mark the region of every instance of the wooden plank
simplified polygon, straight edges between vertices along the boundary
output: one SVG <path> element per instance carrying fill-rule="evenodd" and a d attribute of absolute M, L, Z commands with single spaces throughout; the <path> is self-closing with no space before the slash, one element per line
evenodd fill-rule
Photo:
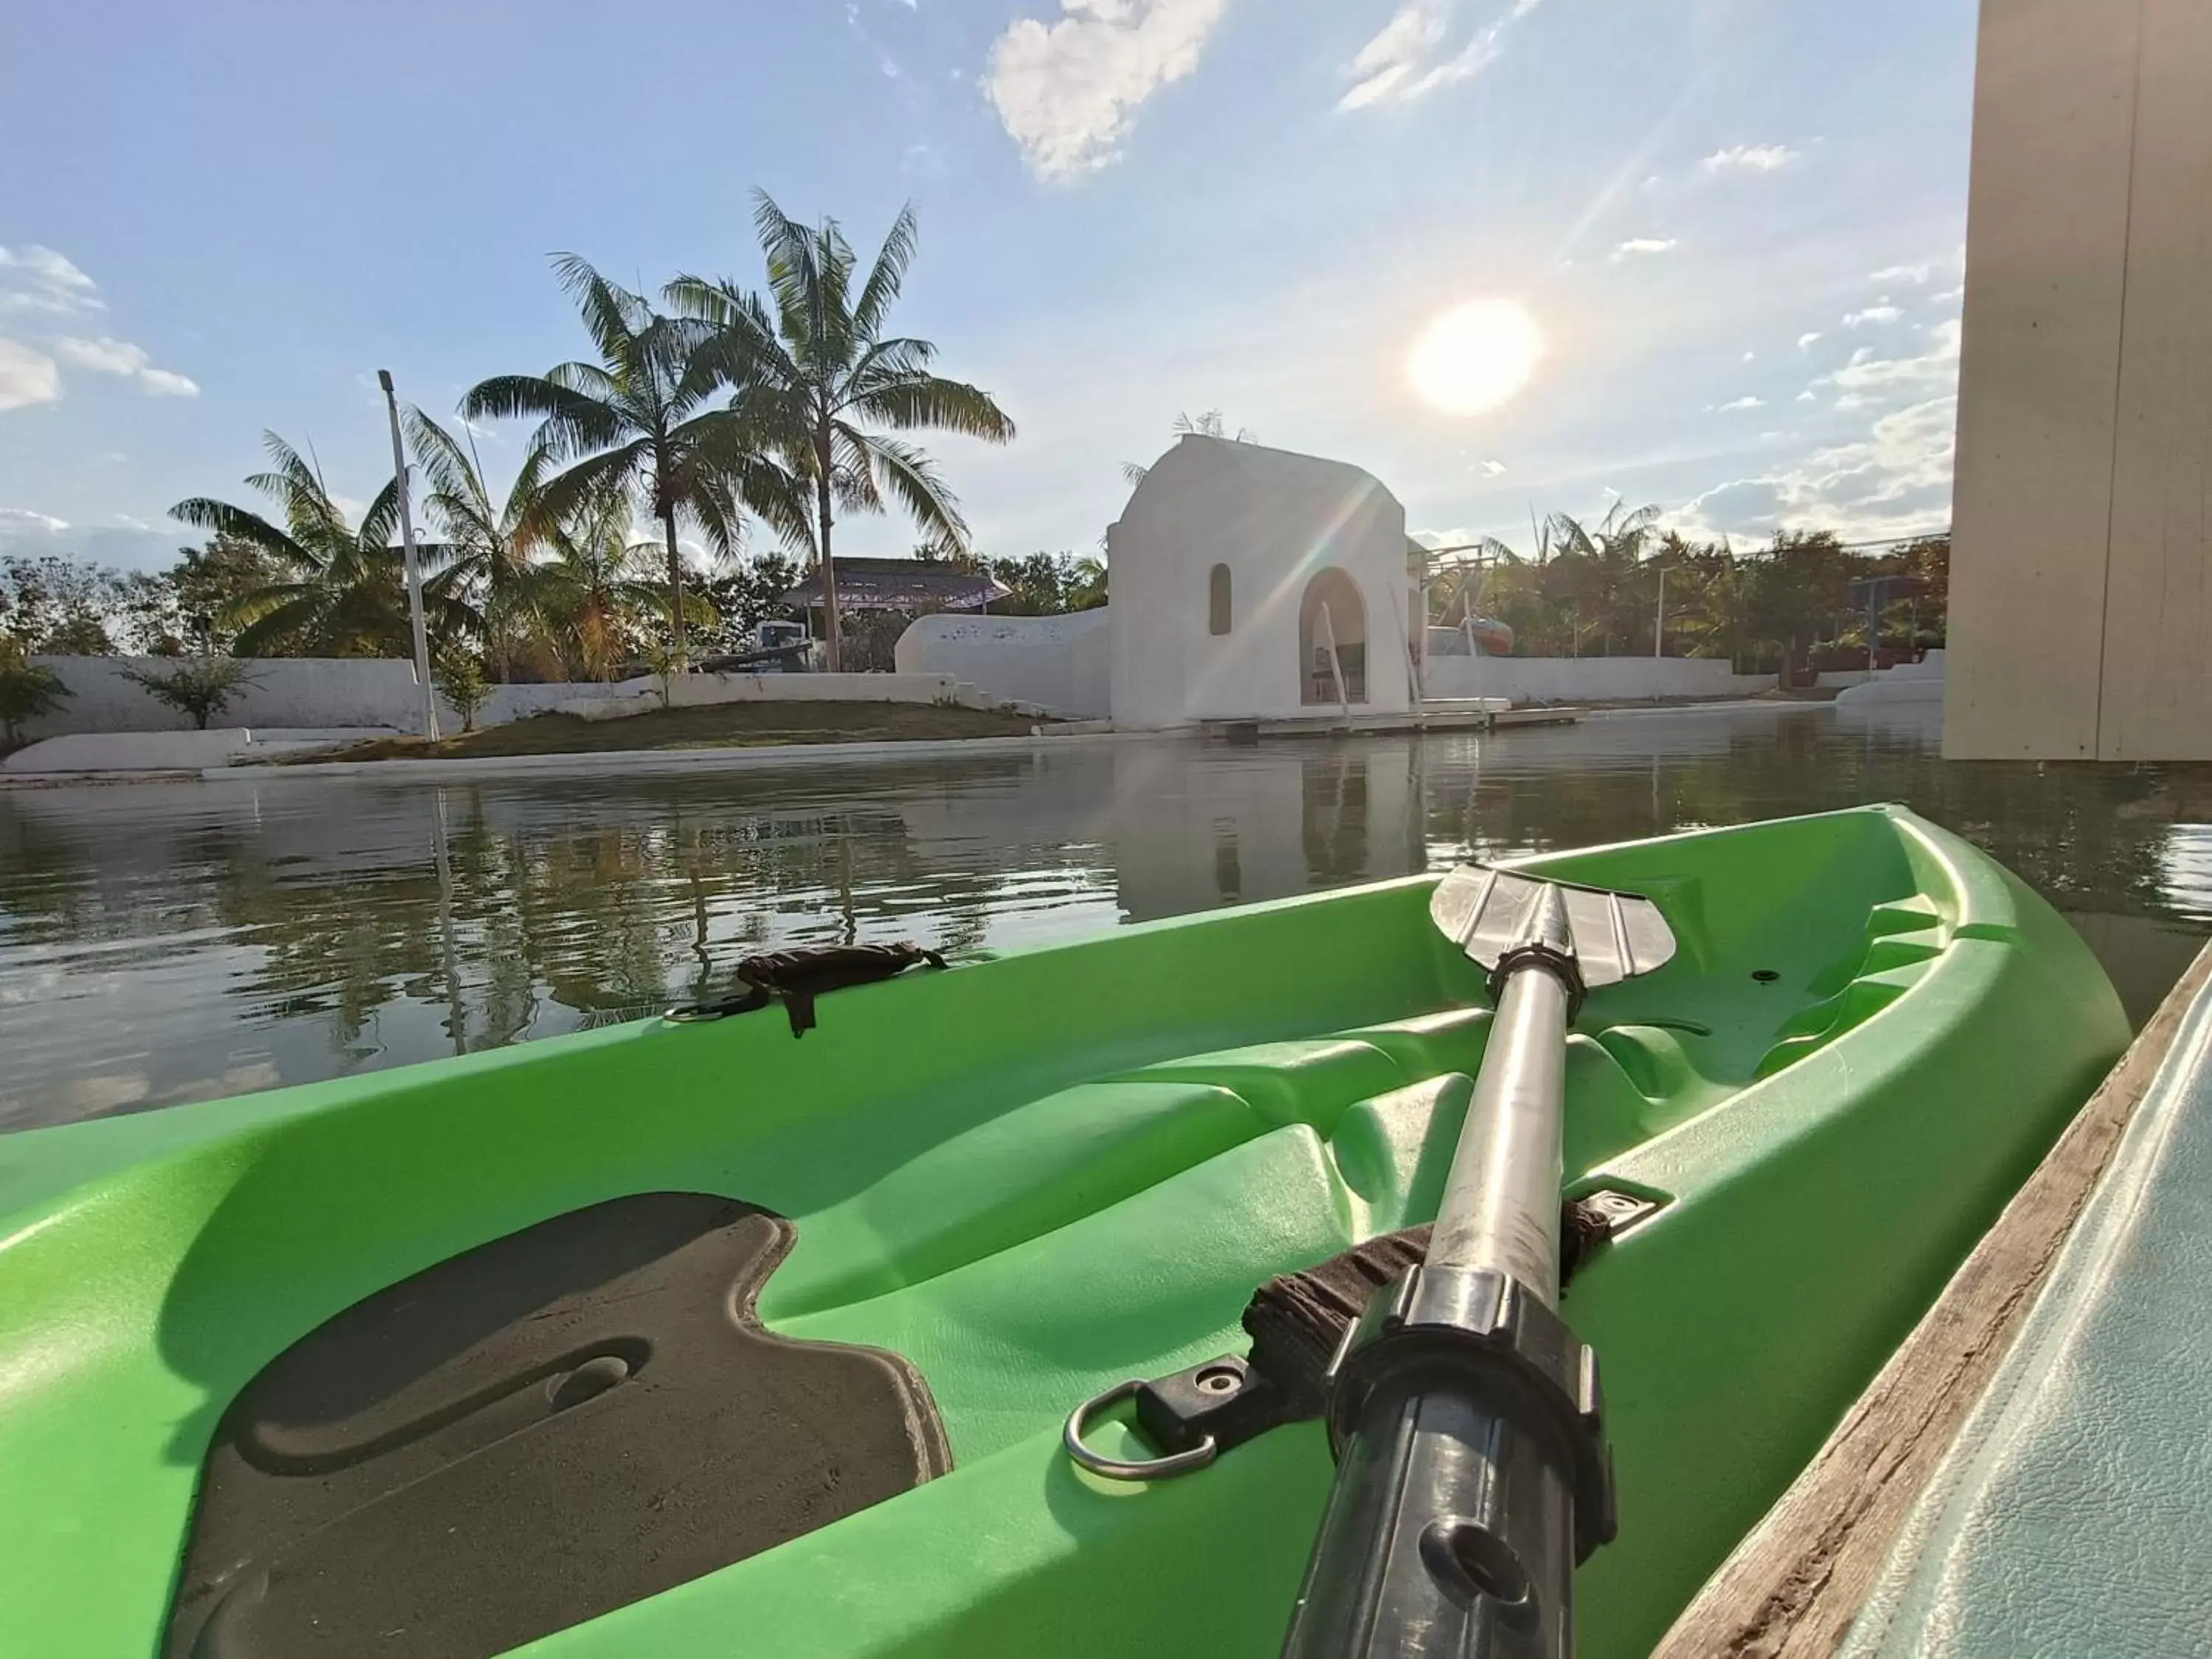
<path fill-rule="evenodd" d="M 1797 1480 L 1704 1588 L 1655 1650 L 1655 1659 L 1827 1659 L 1850 1629 L 1907 1513 L 2006 1351 L 2194 999 L 2212 978 L 2212 945 L 2207 945 L 1930 1309 Z"/>

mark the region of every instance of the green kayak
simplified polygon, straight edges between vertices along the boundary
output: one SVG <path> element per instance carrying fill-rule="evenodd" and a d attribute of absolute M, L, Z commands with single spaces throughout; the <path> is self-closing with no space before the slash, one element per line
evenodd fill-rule
<path fill-rule="evenodd" d="M 1332 1477 L 1327 1435 L 1311 1420 L 1272 1429 L 1180 1479 L 1124 1482 L 1074 1468 L 1060 1439 L 1070 1410 L 1105 1389 L 1243 1350 L 1238 1317 L 1255 1286 L 1431 1216 L 1486 1039 L 1484 976 L 1429 921 L 1430 877 L 1195 916 L 828 993 L 802 1041 L 779 1006 L 696 1023 L 655 1019 L 403 1070 L 0 1139 L 0 1650 L 52 1656 L 543 1655 L 546 1656 L 1277 1654 Z M 1561 1310 L 1602 1358 L 1620 1528 L 1576 1579 L 1581 1654 L 1642 1653 L 1803 1465 L 2127 1042 L 2121 1006 L 2091 955 L 2057 913 L 1973 848 L 1898 807 L 1875 807 L 1544 857 L 1522 868 L 1650 896 L 1679 942 L 1666 967 L 1589 994 L 1569 1036 L 1565 1131 L 1568 1196 L 1607 1194 L 1634 1220 L 1579 1266 Z M 1152 1456 L 1136 1429 L 1109 1419 L 1091 1437 L 1109 1455 Z"/>

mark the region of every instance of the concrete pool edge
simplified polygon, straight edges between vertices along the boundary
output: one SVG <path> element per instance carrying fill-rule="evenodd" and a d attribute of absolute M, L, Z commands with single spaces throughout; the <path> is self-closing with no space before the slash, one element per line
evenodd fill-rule
<path fill-rule="evenodd" d="M 552 774 L 612 775 L 696 769 L 732 769 L 811 761 L 836 762 L 938 757 L 976 753 L 1035 752 L 1138 739 L 1194 739 L 1196 732 L 1171 731 L 794 744 L 545 754 L 460 759 L 398 759 L 358 762 L 305 762 L 269 766 L 206 768 L 196 774 L 203 781 L 231 781 L 244 777 L 301 780 L 382 778 L 411 781 Z"/>
<path fill-rule="evenodd" d="M 872 762 L 979 753 L 1043 752 L 1078 746 L 1136 741 L 1211 741 L 1201 727 L 1188 726 L 1160 730 L 1072 732 L 988 738 L 903 739 L 539 754 L 476 758 L 305 762 L 134 770 L 0 773 L 0 788 L 43 788 L 78 784 L 385 778 L 394 781 L 459 781 L 526 775 L 616 775 L 699 769 L 734 769 L 805 762 Z M 1749 710 L 1832 709 L 1832 702 L 1772 699 L 1745 699 L 1680 705 L 1582 707 L 1574 711 L 1579 721 Z"/>

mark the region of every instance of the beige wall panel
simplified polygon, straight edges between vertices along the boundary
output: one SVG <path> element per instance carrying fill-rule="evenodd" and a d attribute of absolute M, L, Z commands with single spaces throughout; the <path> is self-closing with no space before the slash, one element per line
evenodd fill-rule
<path fill-rule="evenodd" d="M 2112 495 L 2098 756 L 2105 760 L 2212 758 L 2212 574 L 2208 574 L 2208 511 L 2212 508 L 2212 6 L 2204 0 L 2143 0 Z"/>
<path fill-rule="evenodd" d="M 2087 757 L 2095 754 L 2138 26 L 2136 0 L 1984 0 L 1978 43 L 1963 341 L 1944 753 L 1950 757 Z"/>

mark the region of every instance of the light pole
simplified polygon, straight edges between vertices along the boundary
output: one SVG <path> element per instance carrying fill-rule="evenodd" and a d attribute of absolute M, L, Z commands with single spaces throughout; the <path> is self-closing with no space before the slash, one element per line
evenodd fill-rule
<path fill-rule="evenodd" d="M 1658 569 L 1658 593 L 1656 614 L 1655 623 L 1655 640 L 1653 655 L 1656 659 L 1663 654 L 1664 593 L 1666 568 L 1662 564 Z"/>
<path fill-rule="evenodd" d="M 408 471 L 403 446 L 392 378 L 388 370 L 380 369 L 377 376 L 386 401 L 395 469 L 395 483 L 402 528 L 404 568 L 409 597 L 415 667 L 422 699 L 424 732 L 427 740 L 436 743 L 441 736 L 436 704 L 436 693 L 431 677 L 416 538 L 411 520 Z"/>

